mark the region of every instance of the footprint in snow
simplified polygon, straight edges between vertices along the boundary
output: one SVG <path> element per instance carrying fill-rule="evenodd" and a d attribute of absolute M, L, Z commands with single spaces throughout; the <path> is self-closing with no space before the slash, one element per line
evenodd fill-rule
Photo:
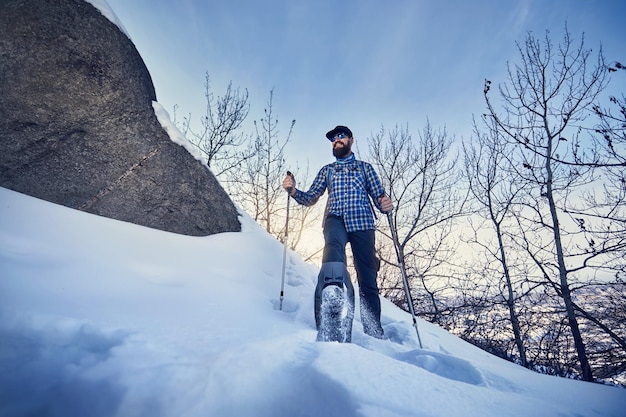
<path fill-rule="evenodd" d="M 418 349 L 413 351 L 398 353 L 393 356 L 394 358 L 419 367 L 445 378 L 454 380 L 477 386 L 485 386 L 486 382 L 484 377 L 480 370 L 466 360 L 449 355 L 425 350 Z"/>

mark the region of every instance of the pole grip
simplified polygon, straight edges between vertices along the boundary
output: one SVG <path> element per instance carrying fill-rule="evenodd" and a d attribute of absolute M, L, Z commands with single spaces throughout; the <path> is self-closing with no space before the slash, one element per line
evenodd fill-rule
<path fill-rule="evenodd" d="M 287 171 L 286 175 L 289 176 L 295 181 L 295 178 L 291 171 Z M 291 187 L 287 189 L 288 194 L 290 197 L 293 190 Z"/>

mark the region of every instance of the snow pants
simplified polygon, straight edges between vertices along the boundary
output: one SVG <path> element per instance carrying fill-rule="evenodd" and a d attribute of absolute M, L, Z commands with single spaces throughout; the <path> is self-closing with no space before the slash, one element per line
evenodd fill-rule
<path fill-rule="evenodd" d="M 370 336 L 382 338 L 383 330 L 380 321 L 381 307 L 377 282 L 377 274 L 379 265 L 375 250 L 375 230 L 369 230 L 359 231 L 347 233 L 342 217 L 330 215 L 325 219 L 324 228 L 324 234 L 325 244 L 322 261 L 322 265 L 315 294 L 315 316 L 318 329 L 320 321 L 319 311 L 321 304 L 321 294 L 323 287 L 329 283 L 325 273 L 331 265 L 325 264 L 340 262 L 346 265 L 346 258 L 345 249 L 348 241 L 351 245 L 359 289 L 361 319 L 364 332 Z M 352 287 L 346 270 L 345 274 L 346 286 Z"/>

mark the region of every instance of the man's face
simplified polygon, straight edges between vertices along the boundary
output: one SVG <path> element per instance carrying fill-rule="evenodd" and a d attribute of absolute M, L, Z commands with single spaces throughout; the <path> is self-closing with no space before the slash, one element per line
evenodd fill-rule
<path fill-rule="evenodd" d="M 351 147 L 353 142 L 353 138 L 347 136 L 346 134 L 340 133 L 333 138 L 332 146 L 333 148 L 333 155 L 337 158 L 343 158 L 351 154 Z"/>

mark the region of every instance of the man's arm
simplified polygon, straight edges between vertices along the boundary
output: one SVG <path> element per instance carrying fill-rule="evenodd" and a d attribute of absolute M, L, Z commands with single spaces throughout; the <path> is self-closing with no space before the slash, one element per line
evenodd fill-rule
<path fill-rule="evenodd" d="M 391 199 L 385 192 L 381 182 L 376 172 L 371 164 L 367 163 L 366 166 L 366 170 L 367 180 L 370 185 L 370 189 L 369 191 L 373 201 L 377 208 L 383 213 L 390 212 L 393 208 L 393 204 Z"/>
<path fill-rule="evenodd" d="M 287 175 L 283 181 L 283 187 L 295 201 L 304 206 L 310 206 L 316 203 L 321 195 L 326 191 L 326 177 L 325 173 L 327 169 L 327 165 L 319 171 L 310 188 L 306 193 L 297 189 L 295 179 L 292 175 Z"/>

